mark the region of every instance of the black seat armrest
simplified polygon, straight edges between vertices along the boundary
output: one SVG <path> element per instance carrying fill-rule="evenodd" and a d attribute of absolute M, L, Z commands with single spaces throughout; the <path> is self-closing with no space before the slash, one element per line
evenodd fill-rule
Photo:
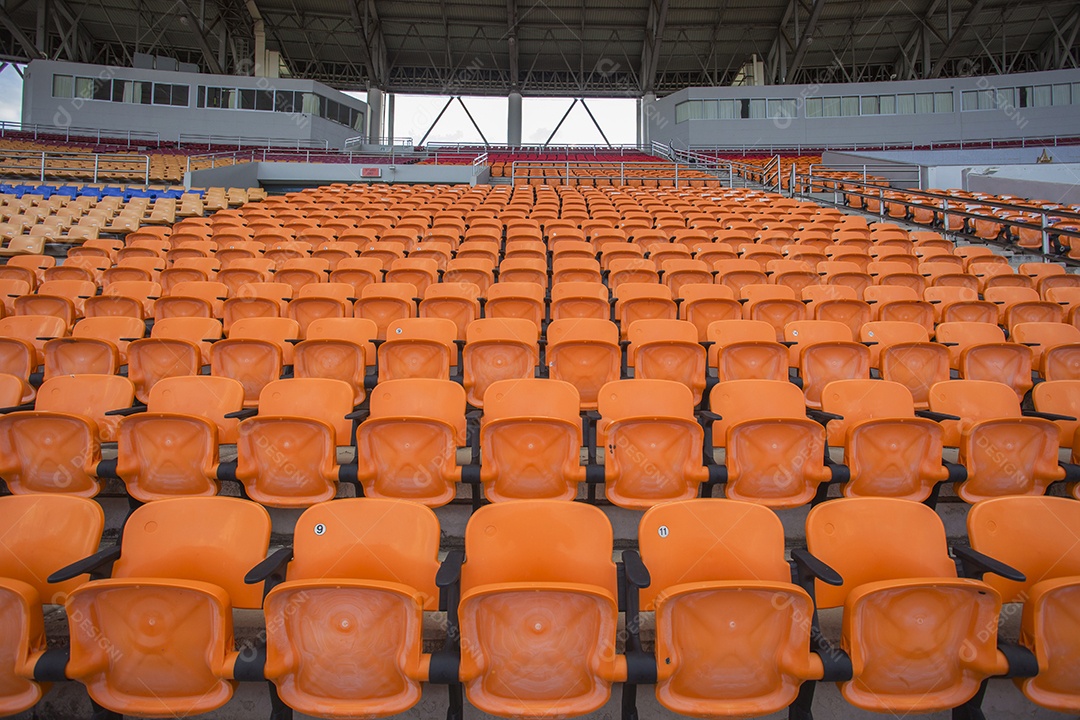
<path fill-rule="evenodd" d="M 954 556 L 961 562 L 962 576 L 982 580 L 984 573 L 993 573 L 1005 579 L 1017 582 L 1026 582 L 1026 576 L 1018 570 L 1004 563 L 977 551 L 967 546 L 959 545 L 952 548 Z"/>
<path fill-rule="evenodd" d="M 115 545 L 100 550 L 96 553 L 73 563 L 52 573 L 47 579 L 49 583 L 58 583 L 73 579 L 90 572 L 92 580 L 98 577 L 107 577 L 111 572 L 112 563 L 121 556 L 121 545 Z"/>

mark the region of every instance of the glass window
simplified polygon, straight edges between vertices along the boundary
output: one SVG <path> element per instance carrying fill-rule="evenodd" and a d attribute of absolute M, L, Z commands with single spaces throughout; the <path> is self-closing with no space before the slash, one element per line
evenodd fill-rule
<path fill-rule="evenodd" d="M 1032 105 L 1035 107 L 1049 107 L 1052 103 L 1052 88 L 1048 85 L 1041 86 L 1036 86 L 1033 88 L 1032 101 Z"/>
<path fill-rule="evenodd" d="M 1017 88 L 1017 107 L 1028 107 L 1032 106 L 1032 87 L 1021 87 Z"/>
<path fill-rule="evenodd" d="M 251 110 L 255 109 L 255 105 L 256 91 L 253 89 L 239 89 L 239 109 Z"/>
<path fill-rule="evenodd" d="M 953 112 L 953 95 L 949 92 L 942 93 L 934 93 L 934 113 L 949 113 Z"/>
<path fill-rule="evenodd" d="M 915 110 L 915 96 L 910 94 L 897 95 L 896 114 L 914 114 Z"/>
<path fill-rule="evenodd" d="M 823 103 L 821 98 L 815 98 L 807 98 L 805 102 L 805 116 L 808 118 L 819 118 L 823 116 Z"/>
<path fill-rule="evenodd" d="M 986 90 L 984 91 L 980 91 L 979 96 L 979 110 L 991 110 L 996 108 L 996 93 L 992 90 Z"/>
<path fill-rule="evenodd" d="M 1072 104 L 1080 104 L 1080 83 L 1073 83 L 1071 97 L 1072 95 Z"/>
<path fill-rule="evenodd" d="M 796 115 L 796 104 L 794 99 L 784 99 L 780 100 L 768 100 L 768 117 L 773 118 L 794 118 Z"/>
<path fill-rule="evenodd" d="M 1070 104 L 1070 86 L 1067 84 L 1058 84 L 1053 86 L 1052 95 L 1052 104 L 1055 106 L 1066 105 Z"/>
<path fill-rule="evenodd" d="M 822 116 L 827 117 L 836 117 L 840 116 L 841 106 L 841 98 L 837 97 L 824 97 L 822 105 Z"/>
<path fill-rule="evenodd" d="M 735 101 L 728 99 L 726 100 L 718 100 L 718 119 L 734 119 L 736 115 Z"/>
<path fill-rule="evenodd" d="M 717 101 L 715 100 L 704 100 L 702 103 L 703 114 L 702 115 L 703 119 L 714 120 L 718 118 Z M 352 122 L 348 123 L 351 127 Z"/>
<path fill-rule="evenodd" d="M 867 96 L 861 98 L 861 115 L 875 115 L 879 114 L 879 100 L 878 96 Z"/>
<path fill-rule="evenodd" d="M 971 111 L 978 110 L 979 96 L 979 91 L 972 90 L 970 91 L 963 91 L 961 96 L 962 100 L 962 111 Z"/>
<path fill-rule="evenodd" d="M 124 98 L 124 81 L 120 80 L 113 80 L 111 84 L 111 94 L 110 99 L 114 102 L 123 102 Z"/>
<path fill-rule="evenodd" d="M 205 98 L 206 90 L 205 86 L 197 86 L 197 93 L 196 104 L 198 108 L 205 108 Z"/>
<path fill-rule="evenodd" d="M 171 84 L 155 83 L 154 86 L 154 104 L 159 105 L 170 105 L 172 101 L 172 91 L 173 87 Z"/>
<path fill-rule="evenodd" d="M 294 112 L 294 93 L 290 91 L 279 91 L 276 92 L 275 99 L 275 109 L 280 112 L 285 112 L 289 113 Z"/>
<path fill-rule="evenodd" d="M 320 115 L 321 98 L 317 94 L 311 93 L 303 93 L 303 113 L 315 115 Z"/>
<path fill-rule="evenodd" d="M 889 115 L 896 114 L 896 96 L 892 95 L 884 95 L 879 97 L 879 104 L 880 114 L 887 114 Z"/>
<path fill-rule="evenodd" d="M 189 104 L 189 98 L 190 88 L 186 85 L 172 85 L 172 106 L 187 107 Z"/>
<path fill-rule="evenodd" d="M 258 90 L 256 93 L 256 109 L 264 111 L 272 111 L 274 106 L 274 94 L 272 90 Z"/>
<path fill-rule="evenodd" d="M 841 99 L 841 116 L 859 116 L 859 97 L 855 96 L 846 96 Z"/>
<path fill-rule="evenodd" d="M 88 99 L 94 96 L 94 82 L 92 78 L 78 77 L 75 80 L 75 96 Z"/>
<path fill-rule="evenodd" d="M 766 118 L 766 100 L 762 98 L 750 100 L 750 117 L 753 119 L 762 119 Z"/>
<path fill-rule="evenodd" d="M 687 102 L 688 108 L 688 116 L 689 120 L 697 120 L 703 118 L 703 110 L 702 106 L 703 104 L 701 100 L 692 100 Z"/>
<path fill-rule="evenodd" d="M 354 121 L 352 126 L 354 130 L 358 131 L 363 134 L 364 129 L 364 125 L 365 117 L 363 113 L 359 111 L 355 111 L 355 116 Z"/>
<path fill-rule="evenodd" d="M 676 123 L 681 123 L 686 122 L 689 118 L 689 102 L 683 102 L 676 105 Z"/>
<path fill-rule="evenodd" d="M 68 98 L 73 97 L 74 89 L 74 77 L 67 75 L 54 75 L 53 79 L 52 96 L 59 98 Z"/>
<path fill-rule="evenodd" d="M 915 111 L 920 114 L 933 113 L 934 111 L 934 95 L 929 93 L 920 93 L 915 96 Z"/>

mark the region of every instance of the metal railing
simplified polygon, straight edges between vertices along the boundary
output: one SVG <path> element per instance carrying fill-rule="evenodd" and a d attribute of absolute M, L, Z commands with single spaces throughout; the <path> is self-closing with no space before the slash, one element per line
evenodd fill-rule
<path fill-rule="evenodd" d="M 191 172 L 195 163 L 209 161 L 209 168 L 236 164 L 240 162 L 329 162 L 333 164 L 376 164 L 383 165 L 394 164 L 396 156 L 393 151 L 389 154 L 370 152 L 344 152 L 332 149 L 254 148 L 240 149 L 191 155 L 187 156 L 186 171 Z M 416 156 L 410 154 L 408 158 L 411 162 Z M 193 168 L 197 170 L 208 168 Z"/>
<path fill-rule="evenodd" d="M 864 184 L 873 181 L 887 181 L 893 188 L 906 190 L 911 189 L 923 190 L 921 166 L 914 164 L 890 163 L 876 164 L 837 164 L 831 163 L 827 165 L 809 165 L 810 169 L 826 170 L 832 172 L 856 173 L 860 175 Z"/>
<path fill-rule="evenodd" d="M 714 156 L 691 150 L 686 150 L 653 143 L 654 153 L 663 152 L 663 156 L 675 162 L 679 162 L 693 169 L 699 169 L 706 168 L 716 173 L 718 177 L 726 175 L 728 179 L 727 183 L 728 187 L 736 187 L 738 183 L 737 178 L 741 178 L 744 185 L 759 175 L 761 176 L 761 185 L 767 189 L 774 189 L 779 187 L 779 172 L 774 172 L 775 178 L 772 182 L 766 182 L 766 175 L 765 168 L 740 162 L 726 158 L 719 159 Z M 775 156 L 770 162 L 775 168 L 779 168 L 779 156 Z"/>
<path fill-rule="evenodd" d="M 139 181 L 148 186 L 150 180 L 151 156 L 131 153 L 88 153 L 66 152 L 6 151 L 0 154 L 0 175 L 17 176 L 33 173 L 40 182 L 50 178 L 65 179 L 88 179 L 96 183 L 101 179 Z"/>
<path fill-rule="evenodd" d="M 1033 230 L 1041 234 L 1041 248 L 1021 247 L 1020 250 L 1052 255 L 1051 236 L 1063 236 L 1080 240 L 1080 214 L 1064 207 L 1035 208 L 1001 201 L 957 197 L 944 191 L 901 189 L 892 188 L 884 179 L 861 180 L 832 177 L 821 172 L 836 172 L 831 168 L 811 165 L 805 174 L 793 166 L 791 174 L 792 194 L 821 201 L 821 192 L 833 192 L 833 206 L 845 206 L 844 197 L 852 196 L 877 202 L 877 215 L 883 219 L 895 217 L 888 212 L 888 205 L 898 205 L 906 207 L 905 216 L 913 208 L 928 210 L 941 217 L 939 227 L 949 233 L 949 217 L 960 217 L 966 220 L 985 221 L 1011 228 Z M 1038 215 L 1038 221 L 1017 220 L 974 210 L 981 207 L 1027 215 Z M 1078 228 L 1061 227 L 1063 221 Z M 978 242 L 986 242 L 985 238 L 975 237 Z"/>
<path fill-rule="evenodd" d="M 871 151 L 966 149 L 1031 148 L 1080 145 L 1080 134 L 1074 135 L 1054 135 L 1026 137 L 981 138 L 933 141 L 897 141 L 866 143 L 737 144 L 693 145 L 689 149 L 699 152 L 709 152 L 738 153 L 743 155 L 808 154 L 830 151 Z"/>
<path fill-rule="evenodd" d="M 346 151 L 364 145 L 375 145 L 383 147 L 398 148 L 412 148 L 414 144 L 411 137 L 379 137 L 375 143 L 369 142 L 366 136 L 362 135 L 345 139 L 342 149 Z"/>
<path fill-rule="evenodd" d="M 724 179 L 719 167 L 691 167 L 679 162 L 605 162 L 567 161 L 563 162 L 531 161 L 514 161 L 511 166 L 510 182 L 515 184 L 520 180 L 535 180 L 567 182 L 574 180 L 617 180 L 623 185 L 629 180 L 644 180 L 673 181 L 675 187 L 704 179 L 690 173 L 701 172 L 720 180 Z M 604 174 L 593 174 L 597 170 Z"/>
<path fill-rule="evenodd" d="M 474 178 L 479 176 L 488 165 L 488 154 L 485 152 L 478 156 L 472 161 L 473 173 Z"/>
<path fill-rule="evenodd" d="M 622 156 L 631 151 L 649 153 L 650 149 L 633 144 L 624 144 L 564 145 L 524 144 L 517 146 L 490 144 L 473 142 L 467 143 L 430 142 L 421 147 L 431 151 L 444 152 L 504 152 L 508 153 L 531 152 L 556 153 L 560 152 L 575 153 L 600 152 L 607 154 L 617 153 Z"/>
<path fill-rule="evenodd" d="M 329 140 L 285 138 L 236 136 L 209 134 L 192 134 L 180 133 L 176 144 L 176 148 L 206 145 L 208 150 L 216 146 L 236 146 L 238 150 L 247 149 L 271 148 L 288 149 L 320 149 L 325 150 L 329 148 Z"/>
<path fill-rule="evenodd" d="M 0 121 L 0 139 L 14 135 L 30 135 L 34 140 L 43 139 L 63 139 L 66 143 L 72 140 L 85 141 L 92 140 L 100 144 L 105 139 L 115 144 L 123 143 L 128 146 L 149 144 L 160 145 L 159 133 L 155 131 L 122 130 L 84 127 L 21 123 L 16 121 Z"/>

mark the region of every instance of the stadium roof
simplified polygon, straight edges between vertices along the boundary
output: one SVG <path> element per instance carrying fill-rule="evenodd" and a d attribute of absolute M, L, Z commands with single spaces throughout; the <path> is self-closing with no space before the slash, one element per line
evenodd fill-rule
<path fill-rule="evenodd" d="M 21 62 L 37 57 L 130 66 L 134 53 L 161 55 L 200 65 L 202 71 L 248 74 L 261 21 L 267 49 L 280 51 L 283 75 L 317 80 L 344 90 L 362 90 L 373 85 L 392 92 L 499 95 L 515 90 L 530 96 L 639 96 L 648 91 L 663 95 L 689 86 L 737 84 L 756 55 L 767 82 L 803 84 L 1018 72 L 1078 66 L 1080 6 L 1075 0 L 511 0 L 496 2 L 469 0 L 8 0 L 0 11 L 0 61 Z"/>

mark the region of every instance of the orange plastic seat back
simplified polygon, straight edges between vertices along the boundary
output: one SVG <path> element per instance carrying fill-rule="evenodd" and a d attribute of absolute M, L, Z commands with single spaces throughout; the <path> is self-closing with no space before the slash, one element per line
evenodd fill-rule
<path fill-rule="evenodd" d="M 642 557 L 652 576 L 650 586 L 642 591 L 642 609 L 656 611 L 657 699 L 667 710 L 693 716 L 747 716 L 780 711 L 794 701 L 802 681 L 821 677 L 821 661 L 809 653 L 812 599 L 792 582 L 784 556 L 783 528 L 772 510 L 735 500 L 697 499 L 664 504 L 647 511 L 640 521 L 638 534 Z M 710 639 L 730 634 L 740 653 L 732 655 Z"/>
<path fill-rule="evenodd" d="M 839 573 L 845 582 L 837 588 L 817 583 L 816 598 L 819 608 L 844 606 L 843 642 L 858 672 L 852 681 L 841 683 L 841 692 L 847 701 L 860 708 L 882 712 L 926 712 L 954 707 L 973 697 L 986 677 L 1003 672 L 1008 666 L 996 648 L 1000 595 L 982 581 L 956 578 L 956 568 L 948 552 L 943 524 L 934 511 L 925 505 L 892 498 L 850 498 L 824 503 L 812 509 L 807 519 L 808 550 Z"/>
<path fill-rule="evenodd" d="M 358 296 L 366 285 L 372 284 L 381 281 L 382 262 L 378 258 L 366 257 L 360 258 L 347 258 L 340 260 L 334 268 L 329 277 L 330 282 L 342 282 L 350 284 L 353 288 L 353 297 Z"/>
<path fill-rule="evenodd" d="M 841 380 L 828 384 L 822 398 L 822 406 L 825 411 L 843 416 L 841 420 L 831 420 L 827 427 L 830 446 L 844 445 L 844 461 L 850 471 L 850 481 L 843 485 L 842 492 L 847 497 L 870 496 L 898 497 L 915 501 L 924 501 L 931 495 L 934 484 L 948 479 L 948 470 L 942 467 L 942 429 L 934 421 L 915 417 L 913 400 L 907 388 L 898 383 L 880 380 Z"/>
<path fill-rule="evenodd" d="M 53 378 L 39 388 L 35 404 L 35 411 L 73 415 L 89 419 L 95 424 L 99 439 L 104 442 L 116 441 L 119 417 L 105 415 L 106 411 L 131 407 L 134 399 L 134 389 L 132 383 L 125 377 L 102 375 L 79 375 Z"/>
<path fill-rule="evenodd" d="M 713 322 L 739 319 L 743 317 L 742 305 L 735 299 L 734 294 L 728 286 L 702 283 L 687 283 L 680 286 L 679 295 L 681 302 L 679 309 L 679 318 L 694 323 L 698 330 L 699 340 L 706 340 L 709 325 Z"/>
<path fill-rule="evenodd" d="M 1018 680 L 1017 684 L 1029 699 L 1040 706 L 1059 712 L 1076 714 L 1080 708 L 1080 691 L 1073 668 L 1078 654 L 1077 631 L 1074 609 L 1079 590 L 1080 561 L 1075 540 L 1075 529 L 1080 521 L 1075 500 L 1053 497 L 1012 497 L 991 499 L 979 503 L 967 514 L 968 533 L 974 548 L 1019 570 L 1028 579 L 1022 584 L 987 575 L 986 582 L 1001 592 L 1006 602 L 1024 602 L 1020 633 L 1020 642 L 1034 652 L 1039 662 L 1039 673 L 1034 677 Z"/>
<path fill-rule="evenodd" d="M 465 392 L 461 386 L 446 380 L 415 378 L 381 382 L 371 393 L 370 415 L 357 431 L 358 475 L 366 497 L 400 498 L 435 506 L 444 505 L 455 497 L 460 474 L 456 461 L 456 449 L 465 444 Z"/>
<path fill-rule="evenodd" d="M 1080 328 L 1062 323 L 1019 323 L 1012 328 L 1011 341 L 1030 345 L 1033 353 L 1033 365 L 1038 369 L 1043 369 L 1042 356 L 1048 349 L 1062 345 L 1080 344 Z"/>
<path fill-rule="evenodd" d="M 231 338 L 217 342 L 212 346 L 210 354 L 211 376 L 229 378 L 241 382 L 245 395 L 244 405 L 249 408 L 257 405 L 259 396 L 265 386 L 281 377 L 283 363 L 281 347 L 269 340 L 249 338 Z"/>
<path fill-rule="evenodd" d="M 425 290 L 438 280 L 439 264 L 434 258 L 415 258 L 411 257 L 398 259 L 391 262 L 385 277 L 385 282 L 392 283 L 404 283 L 411 284 L 416 288 L 416 297 L 422 297 Z"/>
<path fill-rule="evenodd" d="M 47 584 L 46 579 L 51 573 L 96 551 L 104 526 L 104 517 L 99 504 L 83 498 L 40 495 L 11 496 L 0 499 L 0 533 L 5 538 L 0 550 L 0 622 L 0 651 L 6 660 L 0 667 L 0 712 L 13 715 L 29 710 L 40 700 L 47 688 L 26 677 L 24 668 L 32 668 L 47 646 L 41 607 L 44 603 L 62 604 L 69 593 L 88 579 L 85 575 L 61 584 Z"/>
<path fill-rule="evenodd" d="M 949 346 L 950 362 L 953 369 L 959 369 L 961 356 L 969 347 L 981 344 L 1004 343 L 1005 339 L 1004 331 L 994 323 L 970 322 L 942 322 L 936 329 L 936 341 Z"/>
<path fill-rule="evenodd" d="M 609 321 L 591 318 L 579 318 L 553 321 L 547 328 L 547 364 L 550 378 L 569 382 L 578 389 L 582 409 L 595 409 L 600 388 L 607 383 L 620 378 L 621 366 L 621 350 L 618 343 L 619 333 L 617 326 Z"/>
<path fill-rule="evenodd" d="M 820 408 L 822 395 L 825 389 L 832 381 L 852 379 L 870 379 L 871 356 L 870 349 L 861 343 L 853 342 L 819 342 L 807 346 L 802 350 L 799 366 L 807 407 Z"/>
<path fill-rule="evenodd" d="M 92 497 L 101 489 L 97 476 L 97 464 L 101 461 L 100 443 L 115 440 L 118 418 L 104 415 L 109 410 L 130 407 L 134 396 L 132 386 L 128 378 L 100 375 L 59 376 L 43 383 L 37 394 L 34 410 L 9 414 L 0 418 L 0 469 L 11 493 L 18 494 L 37 492 L 60 493 Z"/>
<path fill-rule="evenodd" d="M 614 654 L 617 617 L 616 569 L 612 561 L 612 533 L 610 523 L 596 507 L 550 501 L 498 503 L 481 508 L 470 519 L 465 538 L 467 560 L 462 569 L 462 597 L 459 611 L 463 649 L 460 673 L 469 702 L 482 711 L 506 716 L 577 715 L 597 710 L 609 700 L 611 683 L 626 677 Z"/>
<path fill-rule="evenodd" d="M 463 357 L 463 382 L 471 406 L 483 408 L 485 392 L 491 384 L 500 380 L 533 378 L 539 358 L 538 328 L 532 321 L 516 318 L 483 318 L 475 321 L 468 326 Z"/>
<path fill-rule="evenodd" d="M 688 388 L 674 381 L 633 379 L 609 382 L 600 389 L 598 406 L 601 418 L 597 425 L 597 444 L 605 450 L 605 491 L 609 500 L 618 506 L 638 509 L 650 507 L 658 503 L 695 497 L 700 483 L 709 479 L 701 460 L 703 433 L 694 416 L 693 398 Z"/>
<path fill-rule="evenodd" d="M 25 378 L 43 364 L 43 348 L 48 339 L 66 336 L 66 328 L 63 320 L 53 316 L 35 316 L 0 317 L 0 371 Z"/>
<path fill-rule="evenodd" d="M 628 363 L 634 368 L 636 378 L 674 380 L 685 384 L 694 395 L 695 402 L 700 402 L 705 383 L 707 354 L 705 348 L 697 342 L 697 329 L 691 322 L 675 320 L 650 320 L 637 320 L 631 324 L 627 333 L 630 344 L 627 350 Z"/>
<path fill-rule="evenodd" d="M 960 421 L 946 420 L 941 423 L 945 431 L 945 446 L 957 447 L 963 433 L 967 432 L 973 424 L 985 420 L 1005 418 L 1021 418 L 1020 404 L 1011 388 L 1001 383 L 982 380 L 952 380 L 934 385 L 930 392 L 930 410 L 960 417 Z"/>
<path fill-rule="evenodd" d="M 265 672 L 289 707 L 305 713 L 324 714 L 329 704 L 342 716 L 380 716 L 404 712 L 419 702 L 428 659 L 422 648 L 423 612 L 437 609 L 438 589 L 434 587 L 440 536 L 439 522 L 432 511 L 412 503 L 378 499 L 346 499 L 310 507 L 297 521 L 293 558 L 288 567 L 287 581 L 268 593 L 264 608 L 267 619 L 267 656 Z M 339 674 L 322 672 L 328 651 L 357 672 L 347 678 Z M 344 603 L 350 607 L 350 623 L 325 625 L 326 613 L 339 613 Z"/>
<path fill-rule="evenodd" d="M 767 322 L 750 320 L 725 320 L 710 323 L 706 340 L 713 343 L 708 349 L 711 366 L 716 368 L 719 381 L 746 379 L 768 379 L 788 381 L 788 348 L 775 341 L 775 331 Z"/>
<path fill-rule="evenodd" d="M 959 363 L 960 376 L 965 379 L 997 381 L 1008 385 L 1017 393 L 1018 398 L 1021 402 L 1033 386 L 1032 375 L 1032 354 L 1027 346 L 1016 343 L 1001 342 L 972 345 L 962 351 Z"/>
<path fill-rule="evenodd" d="M 379 382 L 395 379 L 426 378 L 449 380 L 450 367 L 457 364 L 457 354 L 454 342 L 457 335 L 457 327 L 452 321 L 442 318 L 409 318 L 392 322 L 387 331 L 387 340 L 378 347 Z"/>
<path fill-rule="evenodd" d="M 1080 380 L 1056 380 L 1041 383 L 1035 386 L 1032 393 L 1035 409 L 1041 412 L 1046 412 L 1073 417 L 1080 417 L 1076 414 L 1080 411 Z M 1080 421 L 1062 420 L 1054 420 L 1055 424 L 1060 428 L 1060 448 L 1074 448 L 1075 429 L 1080 426 Z"/>
<path fill-rule="evenodd" d="M 610 312 L 608 288 L 599 282 L 556 282 L 551 289 L 550 315 L 552 320 L 580 318 L 591 318 L 606 320 L 610 318 Z"/>
<path fill-rule="evenodd" d="M 710 393 L 710 408 L 722 417 L 713 424 L 713 447 L 725 447 L 728 476 L 725 496 L 776 507 L 795 507 L 809 502 L 817 494 L 817 486 L 831 478 L 831 473 L 824 467 L 825 431 L 821 425 L 806 418 L 803 395 L 796 386 L 785 381 L 767 380 L 737 380 L 718 384 Z"/>
<path fill-rule="evenodd" d="M 246 318 L 234 322 L 229 332 L 229 339 L 240 339 L 261 340 L 275 344 L 280 349 L 282 356 L 282 362 L 287 365 L 292 364 L 293 358 L 293 344 L 289 340 L 297 340 L 301 338 L 300 324 L 289 318 Z"/>
<path fill-rule="evenodd" d="M 531 320 L 539 327 L 546 316 L 545 293 L 545 285 L 532 282 L 519 282 L 504 280 L 500 277 L 500 281 L 491 286 L 487 292 L 487 302 L 483 309 L 486 318 L 519 318 Z"/>
<path fill-rule="evenodd" d="M 156 383 L 150 393 L 148 412 L 129 416 L 121 422 L 119 431 L 117 473 L 124 481 L 130 495 L 142 502 L 180 496 L 215 496 L 219 489 L 216 477 L 219 444 L 235 444 L 238 437 L 237 420 L 226 418 L 226 414 L 243 409 L 244 390 L 239 382 L 227 378 L 192 376 L 168 378 Z"/>
<path fill-rule="evenodd" d="M 267 555 L 270 536 L 270 519 L 265 509 L 250 501 L 221 497 L 168 499 L 139 507 L 126 522 L 121 557 L 113 566 L 112 579 L 87 583 L 71 594 L 65 607 L 70 616 L 90 618 L 89 622 L 73 625 L 68 675 L 84 684 L 97 703 L 126 714 L 146 715 L 165 712 L 178 715 L 206 712 L 222 706 L 232 697 L 233 683 L 227 679 L 237 658 L 230 623 L 233 608 L 260 608 L 263 587 L 243 583 L 244 575 Z M 133 636 L 128 627 L 155 627 L 155 636 L 169 646 L 169 663 L 160 664 L 160 647 Z M 99 642 L 104 634 L 113 639 L 108 644 Z"/>
<path fill-rule="evenodd" d="M 634 321 L 660 319 L 672 320 L 676 319 L 678 311 L 670 289 L 666 286 L 652 283 L 624 283 L 612 289 L 615 294 L 615 314 L 620 323 L 623 339 L 628 338 L 628 328 Z"/>
<path fill-rule="evenodd" d="M 336 497 L 338 473 L 336 446 L 350 444 L 350 423 L 344 416 L 352 411 L 353 392 L 345 382 L 315 377 L 273 381 L 264 387 L 259 397 L 259 415 L 242 422 L 239 427 L 236 478 L 244 484 L 248 496 L 262 504 L 279 507 L 305 507 Z"/>
<path fill-rule="evenodd" d="M 555 380 L 535 379 L 501 380 L 490 385 L 484 395 L 484 411 L 480 431 L 481 455 L 481 477 L 486 497 L 494 501 L 517 499 L 550 499 L 573 500 L 577 493 L 577 484 L 584 480 L 584 468 L 579 465 L 582 440 L 578 393 L 571 383 Z"/>
<path fill-rule="evenodd" d="M 379 283 L 366 286 L 362 289 L 360 298 L 354 305 L 354 316 L 374 320 L 379 330 L 379 339 L 385 339 L 387 329 L 392 321 L 416 316 L 418 295 L 414 285 L 407 283 Z"/>
<path fill-rule="evenodd" d="M 226 332 L 230 332 L 233 324 L 240 319 L 268 317 L 282 317 L 286 315 L 287 304 L 292 296 L 292 288 L 285 283 L 253 282 L 237 288 L 224 303 L 222 307 L 222 320 Z"/>
<path fill-rule="evenodd" d="M 116 344 L 103 339 L 93 338 L 59 338 L 46 342 L 44 349 L 44 369 L 43 380 L 58 376 L 80 374 L 91 374 L 112 375 L 117 373 L 122 363 Z M 133 318 L 92 318 L 91 320 L 130 319 L 142 326 L 143 322 Z"/>

